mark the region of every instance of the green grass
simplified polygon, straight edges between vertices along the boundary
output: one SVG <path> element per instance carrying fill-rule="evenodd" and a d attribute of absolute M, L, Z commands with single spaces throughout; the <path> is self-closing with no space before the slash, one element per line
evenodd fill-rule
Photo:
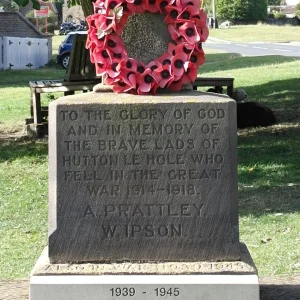
<path fill-rule="evenodd" d="M 16 278 L 27 277 L 32 267 L 33 263 L 46 243 L 47 239 L 47 200 L 48 196 L 47 185 L 47 142 L 34 142 L 29 140 L 7 141 L 0 140 L 0 150 L 0 180 L 1 184 L 0 195 L 0 209 L 1 213 L 0 222 L 0 260 L 1 264 L 0 271 L 0 278 Z"/>
<path fill-rule="evenodd" d="M 284 26 L 258 25 L 247 25 L 243 26 L 233 26 L 227 29 L 210 29 L 210 36 L 212 37 L 235 42 L 291 42 L 293 41 L 300 42 L 300 27 Z"/>
<path fill-rule="evenodd" d="M 279 121 L 277 125 L 267 128 L 248 129 L 240 130 L 238 138 L 239 180 L 240 237 L 248 246 L 258 268 L 260 276 L 279 274 L 300 274 L 300 147 L 300 60 L 280 56 L 258 57 L 241 57 L 237 54 L 213 52 L 207 55 L 207 64 L 200 69 L 201 76 L 233 76 L 235 80 L 235 87 L 245 88 L 250 100 L 266 104 L 273 109 Z M 63 78 L 65 71 L 55 68 L 46 68 L 35 71 L 12 71 L 0 72 L 0 183 L 0 278 L 16 278 L 27 277 L 34 263 L 47 243 L 47 201 L 48 197 L 47 166 L 47 140 L 33 140 L 6 135 L 9 131 L 21 130 L 23 121 L 29 114 L 29 92 L 28 81 L 35 79 Z"/>
<path fill-rule="evenodd" d="M 229 76 L 235 78 L 235 87 L 244 88 L 248 95 L 250 101 L 256 101 L 267 105 L 274 111 L 279 122 L 274 126 L 267 128 L 240 130 L 238 140 L 238 149 L 239 165 L 238 169 L 239 189 L 240 226 L 241 240 L 247 244 L 258 268 L 259 275 L 288 274 L 300 274 L 300 168 L 300 72 L 300 59 L 279 56 L 257 57 L 243 57 L 230 53 L 213 53 L 207 55 L 207 63 L 200 70 L 201 76 Z"/>
<path fill-rule="evenodd" d="M 30 96 L 29 81 L 31 80 L 58 79 L 63 80 L 65 72 L 66 71 L 61 68 L 52 67 L 54 68 L 43 68 L 39 70 L 10 71 L 0 71 L 0 91 L 1 89 L 0 98 L 0 133 L 4 131 L 13 131 L 18 130 L 24 123 L 25 118 L 30 116 Z M 49 102 L 49 94 L 42 94 L 42 104 Z"/>

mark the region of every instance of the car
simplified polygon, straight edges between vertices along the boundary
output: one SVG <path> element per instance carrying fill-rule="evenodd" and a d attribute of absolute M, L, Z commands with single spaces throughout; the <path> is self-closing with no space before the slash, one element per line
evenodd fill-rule
<path fill-rule="evenodd" d="M 72 44 L 75 36 L 75 34 L 87 34 L 87 31 L 77 31 L 75 32 L 70 32 L 62 42 L 59 47 L 58 52 L 58 54 L 56 58 L 57 63 L 59 63 L 63 68 L 67 69 L 69 62 L 71 52 L 72 48 Z"/>

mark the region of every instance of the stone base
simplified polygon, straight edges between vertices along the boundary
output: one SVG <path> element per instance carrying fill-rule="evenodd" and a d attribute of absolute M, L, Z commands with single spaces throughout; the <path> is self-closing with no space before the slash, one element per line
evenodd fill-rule
<path fill-rule="evenodd" d="M 257 270 L 249 252 L 245 244 L 240 243 L 241 260 L 237 261 L 228 261 L 212 262 L 208 261 L 182 262 L 177 261 L 171 262 L 114 262 L 92 263 L 74 263 L 70 264 L 66 263 L 50 263 L 48 255 L 48 248 L 46 247 L 32 270 L 31 276 L 36 276 L 81 275 L 156 275 L 223 275 L 257 275 Z"/>
<path fill-rule="evenodd" d="M 30 285 L 30 300 L 92 300 L 137 299 L 147 300 L 168 297 L 168 299 L 187 300 L 205 299 L 210 300 L 239 299 L 259 300 L 259 285 L 257 271 L 246 246 L 241 243 L 241 261 L 207 262 L 148 262 L 132 263 L 128 262 L 118 263 L 93 263 L 71 264 L 51 264 L 49 261 L 47 247 L 43 252 L 32 271 Z"/>
<path fill-rule="evenodd" d="M 90 300 L 137 299 L 150 300 L 164 298 L 182 300 L 223 300 L 227 299 L 234 300 L 259 300 L 259 284 L 257 275 L 107 275 L 89 276 L 85 275 L 67 276 L 57 275 L 59 276 L 35 276 L 31 277 L 30 288 L 30 300 Z"/>

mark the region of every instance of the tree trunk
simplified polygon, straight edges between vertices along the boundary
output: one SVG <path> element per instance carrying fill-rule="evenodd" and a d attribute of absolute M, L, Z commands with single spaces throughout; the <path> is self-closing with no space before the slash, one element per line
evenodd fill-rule
<path fill-rule="evenodd" d="M 93 14 L 93 2 L 90 0 L 82 0 L 80 1 L 81 3 L 82 9 L 85 17 L 89 16 L 89 15 Z"/>

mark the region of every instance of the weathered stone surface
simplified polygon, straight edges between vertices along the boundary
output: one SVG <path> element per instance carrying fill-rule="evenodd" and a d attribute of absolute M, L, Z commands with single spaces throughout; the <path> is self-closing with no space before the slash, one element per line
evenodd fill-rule
<path fill-rule="evenodd" d="M 48 255 L 48 248 L 45 249 L 36 264 L 30 276 L 53 275 L 114 275 L 118 274 L 131 275 L 170 275 L 191 274 L 189 275 L 205 274 L 240 275 L 257 274 L 257 270 L 247 248 L 244 244 L 240 244 L 241 253 L 241 257 L 240 261 L 231 261 L 213 262 L 209 261 L 183 262 L 130 262 L 99 263 L 63 264 L 51 264 Z"/>
<path fill-rule="evenodd" d="M 50 223 L 49 252 L 50 262 L 127 261 L 161 261 L 236 260 L 240 258 L 238 231 L 237 192 L 236 123 L 235 101 L 225 96 L 217 96 L 191 91 L 178 94 L 163 94 L 159 96 L 136 96 L 124 94 L 117 95 L 110 93 L 97 94 L 93 93 L 62 98 L 50 104 L 49 169 Z"/>
<path fill-rule="evenodd" d="M 173 42 L 169 33 L 167 25 L 164 21 L 164 16 L 160 14 L 142 13 L 144 14 L 135 14 L 130 16 L 122 32 L 121 36 L 125 44 L 126 49 L 128 53 L 128 56 L 138 61 L 140 61 L 146 64 L 156 59 L 164 53 L 167 52 L 169 42 Z"/>

